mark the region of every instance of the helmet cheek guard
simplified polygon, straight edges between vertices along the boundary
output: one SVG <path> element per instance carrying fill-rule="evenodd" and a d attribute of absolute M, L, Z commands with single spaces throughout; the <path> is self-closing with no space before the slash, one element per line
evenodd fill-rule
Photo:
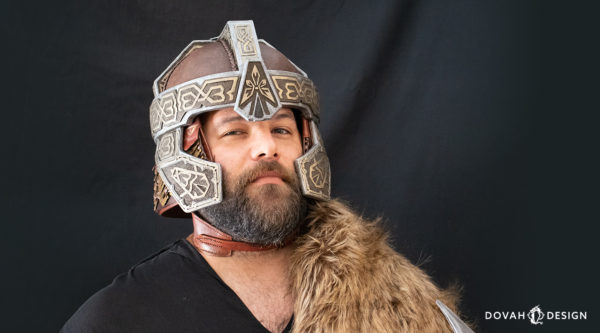
<path fill-rule="evenodd" d="M 321 137 L 316 124 L 312 120 L 308 124 L 310 128 L 311 138 L 314 138 L 314 144 L 301 156 L 295 160 L 295 168 L 299 178 L 302 192 L 307 197 L 320 200 L 328 200 L 330 197 L 331 177 L 329 161 L 325 151 Z"/>
<path fill-rule="evenodd" d="M 269 120 L 283 106 L 300 111 L 302 118 L 303 155 L 294 162 L 304 196 L 314 199 L 327 201 L 330 197 L 330 166 L 318 128 L 319 114 L 318 92 L 315 86 L 305 73 L 269 44 L 257 38 L 252 21 L 229 21 L 220 36 L 204 41 L 192 41 L 155 81 L 153 87 L 155 97 L 150 107 L 150 124 L 152 135 L 157 146 L 155 157 L 154 209 L 160 215 L 179 217 L 222 201 L 222 174 L 220 164 L 211 161 L 210 150 L 204 139 L 198 116 L 204 113 L 232 107 L 240 116 L 249 121 Z M 180 66 L 188 69 L 174 86 L 170 80 Z"/>

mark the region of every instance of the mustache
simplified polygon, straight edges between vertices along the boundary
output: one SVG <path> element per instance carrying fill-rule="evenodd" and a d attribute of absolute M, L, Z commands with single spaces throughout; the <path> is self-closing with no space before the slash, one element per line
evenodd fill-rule
<path fill-rule="evenodd" d="M 240 175 L 236 183 L 236 189 L 244 188 L 254 181 L 258 177 L 267 172 L 276 172 L 286 184 L 294 184 L 296 179 L 295 173 L 287 170 L 277 161 L 259 161 L 257 165 L 251 169 L 246 171 Z"/>

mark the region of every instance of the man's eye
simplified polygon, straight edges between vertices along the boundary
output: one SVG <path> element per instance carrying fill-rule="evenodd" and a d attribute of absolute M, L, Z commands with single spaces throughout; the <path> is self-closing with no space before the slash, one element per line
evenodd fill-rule
<path fill-rule="evenodd" d="M 274 133 L 279 134 L 290 134 L 291 132 L 284 128 L 277 128 L 273 130 Z"/>
<path fill-rule="evenodd" d="M 226 132 L 223 136 L 227 136 L 238 135 L 243 134 L 243 132 L 239 130 L 234 130 Z"/>

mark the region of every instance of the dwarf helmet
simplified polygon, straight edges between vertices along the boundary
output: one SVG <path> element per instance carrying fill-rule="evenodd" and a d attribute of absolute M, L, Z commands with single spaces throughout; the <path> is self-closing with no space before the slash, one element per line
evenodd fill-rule
<path fill-rule="evenodd" d="M 198 115 L 204 113 L 232 107 L 240 116 L 249 121 L 269 120 L 281 107 L 291 108 L 301 116 L 303 155 L 295 160 L 295 167 L 303 195 L 311 199 L 326 200 L 330 198 L 330 165 L 318 130 L 319 116 L 318 93 L 316 87 L 303 71 L 268 43 L 257 39 L 253 21 L 228 21 L 220 36 L 207 40 L 192 41 L 155 81 L 153 87 L 154 99 L 150 107 L 150 125 L 153 138 L 156 143 L 154 193 L 154 209 L 160 215 L 181 217 L 199 209 L 222 202 L 222 176 L 220 164 L 211 161 L 210 149 L 204 139 Z"/>

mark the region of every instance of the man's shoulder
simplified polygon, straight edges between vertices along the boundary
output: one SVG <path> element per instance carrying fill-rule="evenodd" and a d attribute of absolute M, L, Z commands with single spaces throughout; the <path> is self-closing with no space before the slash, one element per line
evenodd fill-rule
<path fill-rule="evenodd" d="M 119 275 L 114 279 L 110 285 L 98 292 L 101 295 L 115 297 L 122 297 L 127 294 L 129 300 L 137 293 L 141 293 L 146 298 L 159 295 L 158 291 L 164 290 L 170 286 L 177 286 L 178 280 L 187 279 L 192 275 L 197 278 L 208 273 L 207 265 L 203 258 L 196 251 L 191 244 L 184 240 L 179 240 L 162 249 L 142 260 L 133 266 L 126 272 Z M 149 289 L 153 290 L 153 293 L 146 293 Z"/>
<path fill-rule="evenodd" d="M 153 332 L 158 329 L 157 324 L 172 320 L 177 320 L 179 307 L 185 307 L 189 299 L 190 289 L 197 289 L 196 283 L 201 283 L 202 279 L 211 279 L 210 273 L 203 265 L 203 260 L 191 249 L 191 245 L 184 241 L 178 241 L 150 256 L 134 266 L 125 273 L 121 274 L 114 279 L 111 284 L 97 292 L 84 303 L 67 322 L 63 328 L 62 332 L 73 332 L 90 331 L 94 332 L 139 330 L 149 326 Z"/>

